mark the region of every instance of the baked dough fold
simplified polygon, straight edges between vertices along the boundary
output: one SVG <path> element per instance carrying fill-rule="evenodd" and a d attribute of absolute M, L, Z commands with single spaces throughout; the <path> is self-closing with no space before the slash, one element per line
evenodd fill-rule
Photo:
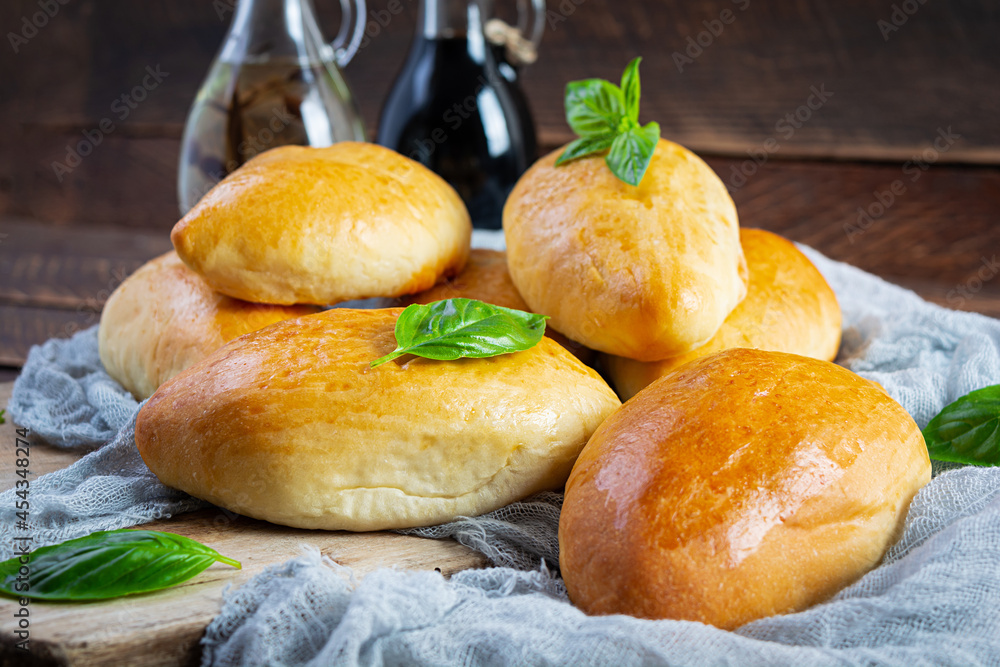
<path fill-rule="evenodd" d="M 621 404 L 613 392 L 595 372 L 547 337 L 530 350 L 483 359 L 437 361 L 408 356 L 370 369 L 369 362 L 395 349 L 394 326 L 401 309 L 365 310 L 336 309 L 280 323 L 239 339 L 162 386 L 140 412 L 136 426 L 136 444 L 147 465 L 163 483 L 244 515 L 296 527 L 364 531 L 430 525 L 490 511 L 541 490 L 561 488 L 579 452 L 598 425 Z"/>
<path fill-rule="evenodd" d="M 442 276 L 459 272 L 467 259 L 472 229 L 468 213 L 454 189 L 429 169 L 387 148 L 367 143 L 341 142 L 325 148 L 286 146 L 273 149 L 253 158 L 214 187 L 173 229 L 170 237 L 181 259 L 219 292 L 241 299 L 260 303 L 329 305 L 352 299 L 399 296 L 429 288 Z"/>

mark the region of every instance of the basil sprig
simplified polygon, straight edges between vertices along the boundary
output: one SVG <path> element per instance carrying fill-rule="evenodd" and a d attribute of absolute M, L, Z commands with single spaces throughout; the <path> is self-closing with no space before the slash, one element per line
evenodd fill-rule
<path fill-rule="evenodd" d="M 628 64 L 623 74 L 620 87 L 601 79 L 589 79 L 571 82 L 565 88 L 565 106 L 567 122 L 579 138 L 570 143 L 556 161 L 557 166 L 578 158 L 608 150 L 605 162 L 615 176 L 626 183 L 636 186 L 641 182 L 660 138 L 660 127 L 655 121 L 643 126 L 639 125 L 640 82 L 638 69 L 641 58 L 637 57 Z"/>
<path fill-rule="evenodd" d="M 1000 465 L 1000 385 L 993 385 L 969 393 L 947 406 L 929 422 L 923 433 L 930 457 L 934 460 L 976 465 Z"/>
<path fill-rule="evenodd" d="M 470 299 L 458 298 L 434 302 L 426 305 L 412 304 L 401 313 L 395 324 L 396 350 L 370 363 L 373 368 L 407 353 L 436 360 L 453 360 L 462 357 L 482 358 L 529 349 L 538 343 L 544 335 L 546 316 L 502 307 Z"/>
<path fill-rule="evenodd" d="M 0 563 L 0 594 L 18 597 L 56 601 L 100 600 L 167 588 L 192 578 L 217 561 L 240 569 L 239 563 L 190 538 L 165 532 L 134 530 L 100 531 L 55 545 L 40 548 L 23 557 L 16 557 Z"/>

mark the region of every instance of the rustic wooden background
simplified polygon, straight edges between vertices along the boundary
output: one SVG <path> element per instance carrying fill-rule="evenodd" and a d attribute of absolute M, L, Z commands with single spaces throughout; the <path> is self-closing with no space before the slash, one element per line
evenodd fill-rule
<path fill-rule="evenodd" d="M 549 0 L 548 22 L 538 62 L 523 77 L 545 149 L 571 139 L 562 115 L 563 83 L 590 75 L 616 79 L 629 58 L 642 54 L 643 120 L 659 120 L 664 135 L 699 151 L 731 186 L 744 225 L 766 227 L 915 289 L 927 297 L 950 306 L 1000 315 L 1000 282 L 984 270 L 1000 247 L 1000 88 L 1000 4 L 993 0 L 780 1 L 746 0 Z M 6 0 L 0 7 L 0 24 L 5 34 L 0 60 L 0 364 L 13 368 L 22 362 L 28 345 L 96 322 L 102 302 L 123 276 L 170 245 L 166 237 L 177 216 L 175 172 L 183 123 L 191 101 L 228 27 L 231 0 L 175 0 L 171 2 L 99 0 Z M 371 42 L 345 71 L 373 137 L 381 102 L 407 52 L 418 0 L 401 0 L 405 11 L 394 17 L 385 10 L 389 0 L 369 0 Z M 108 117 L 116 128 L 60 183 L 51 165 Z M 111 110 L 113 102 L 141 81 L 148 66 L 169 74 L 123 121 Z M 878 211 L 877 198 L 896 182 L 904 189 L 861 235 L 849 235 L 860 208 Z M 339 15 L 331 0 L 317 0 L 327 34 L 333 36 Z M 778 147 L 760 167 L 747 162 L 771 138 Z M 810 117 L 790 135 L 778 122 L 797 111 Z M 833 93 L 815 110 L 801 111 L 814 89 Z M 960 136 L 943 150 L 932 149 L 940 132 Z M 925 154 L 934 161 L 923 171 L 911 162 Z M 743 183 L 734 173 L 741 168 L 754 174 Z"/>

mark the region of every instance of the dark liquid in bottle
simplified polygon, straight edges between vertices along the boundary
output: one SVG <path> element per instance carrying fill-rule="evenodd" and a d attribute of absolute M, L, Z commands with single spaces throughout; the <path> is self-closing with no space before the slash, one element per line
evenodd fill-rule
<path fill-rule="evenodd" d="M 514 184 L 536 157 L 536 136 L 526 101 L 519 88 L 510 84 L 516 77 L 515 71 L 497 58 L 490 45 L 478 58 L 470 54 L 469 43 L 465 37 L 432 39 L 419 37 L 382 110 L 377 141 L 431 168 L 455 188 L 466 204 L 475 228 L 500 229 L 503 204 Z"/>

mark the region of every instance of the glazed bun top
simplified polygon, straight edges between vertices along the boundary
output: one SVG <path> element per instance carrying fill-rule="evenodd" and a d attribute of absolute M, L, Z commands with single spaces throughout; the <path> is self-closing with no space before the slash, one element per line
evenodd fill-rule
<path fill-rule="evenodd" d="M 98 335 L 100 359 L 107 373 L 139 400 L 147 398 L 165 381 L 203 359 L 232 339 L 280 321 L 317 312 L 314 306 L 280 306 L 250 303 L 216 293 L 171 251 L 146 263 L 115 289 L 103 308 Z"/>
<path fill-rule="evenodd" d="M 468 260 L 463 270 L 453 277 L 441 281 L 430 289 L 411 295 L 400 297 L 393 302 L 392 306 L 405 306 L 415 303 L 426 304 L 445 299 L 458 298 L 468 298 L 482 301 L 503 307 L 530 312 L 529 308 L 512 282 L 507 267 L 505 251 L 477 248 L 473 248 L 470 252 Z"/>
<path fill-rule="evenodd" d="M 280 304 L 303 303 L 325 305 L 352 299 L 400 296 L 432 287 L 439 277 L 460 272 L 468 254 L 472 228 L 468 214 L 455 190 L 427 168 L 387 148 L 368 143 L 344 142 L 325 148 L 288 146 L 272 149 L 251 160 L 220 182 L 173 228 L 171 239 L 181 259 L 219 292 L 247 301 Z"/>
<path fill-rule="evenodd" d="M 649 362 L 688 352 L 709 340 L 746 293 L 746 267 L 739 239 L 736 209 L 721 180 L 701 159 L 680 145 L 661 139 L 639 186 L 628 185 L 614 176 L 601 156 L 587 157 L 555 167 L 558 150 L 541 159 L 520 178 L 503 208 L 510 274 L 521 295 L 534 311 L 551 316 L 553 327 L 589 348 Z"/>
<path fill-rule="evenodd" d="M 645 388 L 602 424 L 579 456 L 568 481 L 559 529 L 561 569 L 571 600 L 588 613 L 692 620 L 730 629 L 764 616 L 797 611 L 827 598 L 875 566 L 900 533 L 912 497 L 930 478 L 930 461 L 920 430 L 908 413 L 878 385 L 832 363 L 789 354 L 749 349 L 732 349 L 686 364 Z"/>
<path fill-rule="evenodd" d="M 561 488 L 587 438 L 621 403 L 600 376 L 547 337 L 528 350 L 486 358 L 442 361 L 406 356 L 372 368 L 369 363 L 396 348 L 395 323 L 403 309 L 357 310 L 338 308 L 284 322 L 239 338 L 164 384 L 141 410 L 136 422 L 135 443 L 145 462 L 163 483 L 247 516 L 303 528 L 364 531 L 432 525 L 491 511 L 537 492 Z"/>

